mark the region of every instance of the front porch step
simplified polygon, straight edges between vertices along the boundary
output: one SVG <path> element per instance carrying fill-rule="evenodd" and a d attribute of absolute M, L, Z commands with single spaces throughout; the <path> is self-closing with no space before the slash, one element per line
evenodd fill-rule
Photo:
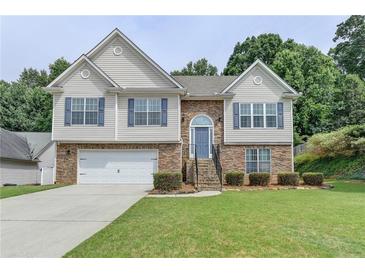
<path fill-rule="evenodd" d="M 195 160 L 189 160 L 186 164 L 187 170 L 186 175 L 187 173 L 187 181 L 194 183 L 199 191 L 204 190 L 208 190 L 221 191 L 221 187 L 219 178 L 216 172 L 214 163 L 212 159 L 198 159 L 198 183 L 197 180 L 195 170 Z"/>
<path fill-rule="evenodd" d="M 219 182 L 218 183 L 216 182 L 212 183 L 214 182 L 205 182 L 201 183 L 198 183 L 197 190 L 198 188 L 198 191 L 208 190 L 217 191 L 221 191 L 221 186 Z"/>

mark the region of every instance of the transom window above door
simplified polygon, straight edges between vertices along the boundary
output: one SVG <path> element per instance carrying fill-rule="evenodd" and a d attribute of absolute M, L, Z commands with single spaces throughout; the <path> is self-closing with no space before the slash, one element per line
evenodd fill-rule
<path fill-rule="evenodd" d="M 202 115 L 195 117 L 192 121 L 191 126 L 212 126 L 212 122 L 208 117 L 204 115 Z"/>

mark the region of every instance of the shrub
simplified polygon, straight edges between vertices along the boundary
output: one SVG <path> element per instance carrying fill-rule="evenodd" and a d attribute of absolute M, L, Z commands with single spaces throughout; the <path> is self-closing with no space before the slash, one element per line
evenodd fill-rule
<path fill-rule="evenodd" d="M 308 173 L 303 173 L 303 175 L 302 175 L 304 183 L 310 185 L 321 185 L 323 182 L 324 178 L 323 173 L 306 172 Z"/>
<path fill-rule="evenodd" d="M 155 173 L 153 176 L 154 182 L 153 180 L 154 186 L 154 188 L 163 191 L 168 191 L 175 190 L 180 188 L 182 183 L 182 174 L 180 173 L 164 173 L 160 172 L 162 173 Z"/>
<path fill-rule="evenodd" d="M 281 185 L 299 185 L 299 173 L 293 172 L 289 172 L 287 173 L 279 173 L 277 176 L 278 180 L 278 184 Z"/>
<path fill-rule="evenodd" d="M 298 165 L 304 164 L 310 162 L 312 162 L 320 158 L 319 156 L 312 153 L 307 152 L 303 152 L 305 153 L 298 154 L 294 159 L 295 164 Z"/>
<path fill-rule="evenodd" d="M 240 186 L 243 185 L 244 179 L 244 173 L 242 172 L 229 172 L 225 174 L 225 179 L 227 184 L 230 185 Z"/>
<path fill-rule="evenodd" d="M 307 148 L 310 153 L 317 155 L 321 157 L 333 157 L 341 155 L 345 156 L 349 156 L 365 152 L 365 124 L 359 125 L 348 126 L 329 133 L 322 133 L 316 134 L 309 138 Z"/>
<path fill-rule="evenodd" d="M 266 186 L 269 184 L 270 180 L 270 173 L 252 173 L 250 174 L 249 175 L 249 184 L 252 185 L 256 186 L 257 185 L 262 186 Z"/>

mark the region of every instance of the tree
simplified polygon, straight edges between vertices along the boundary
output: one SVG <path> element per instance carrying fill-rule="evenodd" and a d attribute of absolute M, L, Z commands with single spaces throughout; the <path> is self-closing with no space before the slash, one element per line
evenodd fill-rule
<path fill-rule="evenodd" d="M 0 117 L 1 115 L 0 123 L 0 127 L 14 131 L 50 131 L 52 126 L 52 99 L 51 95 L 42 90 L 40 87 L 36 87 L 30 88 L 21 83 L 14 82 L 12 83 L 0 82 Z"/>
<path fill-rule="evenodd" d="M 233 52 L 229 58 L 227 65 L 223 72 L 224 75 L 239 75 L 244 71 L 257 59 L 259 59 L 268 65 L 271 65 L 273 62 L 277 53 L 282 50 L 285 46 L 283 41 L 278 34 L 268 33 L 270 34 L 263 34 L 256 37 L 254 36 L 246 38 L 246 40 L 241 43 L 238 42 L 235 46 Z M 289 47 L 291 40 L 287 41 Z"/>
<path fill-rule="evenodd" d="M 333 39 L 334 42 L 339 42 L 335 48 L 330 49 L 329 53 L 334 59 L 341 70 L 346 73 L 357 74 L 365 81 L 365 15 L 354 15 L 349 17 L 346 21 L 341 23 L 337 26 L 337 30 Z"/>
<path fill-rule="evenodd" d="M 338 80 L 339 88 L 335 91 L 334 96 L 331 113 L 333 118 L 331 122 L 334 129 L 336 129 L 348 125 L 354 125 L 365 124 L 365 83 L 357 75 L 351 74 L 346 75 L 341 75 Z"/>
<path fill-rule="evenodd" d="M 50 74 L 49 75 L 49 83 L 53 81 L 55 79 L 62 73 L 70 66 L 70 63 L 63 57 L 62 57 L 58 59 L 53 63 L 49 65 Z"/>
<path fill-rule="evenodd" d="M 44 70 L 39 71 L 35 69 L 31 68 L 27 69 L 28 68 L 24 68 L 23 72 L 21 73 L 19 77 L 18 82 L 23 84 L 31 88 L 36 87 L 43 87 L 47 86 L 49 81 L 47 72 Z"/>
<path fill-rule="evenodd" d="M 272 69 L 290 85 L 302 94 L 294 104 L 294 126 L 300 135 L 311 135 L 315 133 L 325 131 L 331 129 L 331 121 L 332 117 L 331 108 L 333 101 L 333 95 L 336 89 L 336 82 L 340 74 L 332 59 L 322 53 L 314 47 L 308 47 L 297 43 L 291 50 L 285 49 L 277 54 L 275 59 L 272 65 Z"/>
<path fill-rule="evenodd" d="M 209 76 L 213 76 L 217 75 L 217 71 L 218 71 L 217 67 L 210 64 L 209 64 L 207 59 L 203 58 L 201 59 L 200 59 L 194 63 L 193 62 L 189 62 L 182 70 L 176 70 L 171 72 L 172 75 L 194 75 Z"/>
<path fill-rule="evenodd" d="M 45 70 L 37 70 L 32 68 L 24 69 L 17 82 L 8 83 L 4 81 L 0 81 L 0 127 L 13 131 L 50 131 L 52 127 L 52 96 L 44 91 L 42 88 L 46 86 L 71 65 L 63 58 L 59 58 L 53 63 L 49 65 L 50 72 L 49 76 Z"/>
<path fill-rule="evenodd" d="M 294 104 L 294 129 L 301 135 L 311 135 L 315 133 L 327 130 L 331 127 L 331 106 L 333 98 L 333 94 L 336 88 L 336 80 L 340 74 L 333 60 L 314 47 L 310 47 L 297 43 L 291 39 L 284 41 L 276 34 L 269 34 L 271 33 L 248 38 L 243 42 L 236 45 L 224 71 L 226 75 L 236 75 L 241 73 L 249 67 L 257 58 L 264 62 L 276 73 L 295 89 L 303 94 Z"/>

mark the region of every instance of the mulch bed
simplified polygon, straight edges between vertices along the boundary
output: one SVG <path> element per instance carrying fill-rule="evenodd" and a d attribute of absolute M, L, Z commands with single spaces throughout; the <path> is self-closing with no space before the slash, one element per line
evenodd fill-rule
<path fill-rule="evenodd" d="M 148 193 L 150 194 L 185 194 L 198 192 L 197 191 L 192 184 L 182 184 L 182 187 L 180 189 L 171 191 L 162 191 L 155 189 L 154 189 Z"/>
<path fill-rule="evenodd" d="M 266 190 L 281 190 L 296 189 L 300 190 L 315 189 L 329 189 L 333 188 L 333 186 L 329 184 L 323 184 L 320 186 L 314 186 L 301 184 L 297 186 L 274 185 L 262 186 L 251 186 L 247 185 L 239 186 L 224 185 L 224 191 L 247 191 Z"/>

